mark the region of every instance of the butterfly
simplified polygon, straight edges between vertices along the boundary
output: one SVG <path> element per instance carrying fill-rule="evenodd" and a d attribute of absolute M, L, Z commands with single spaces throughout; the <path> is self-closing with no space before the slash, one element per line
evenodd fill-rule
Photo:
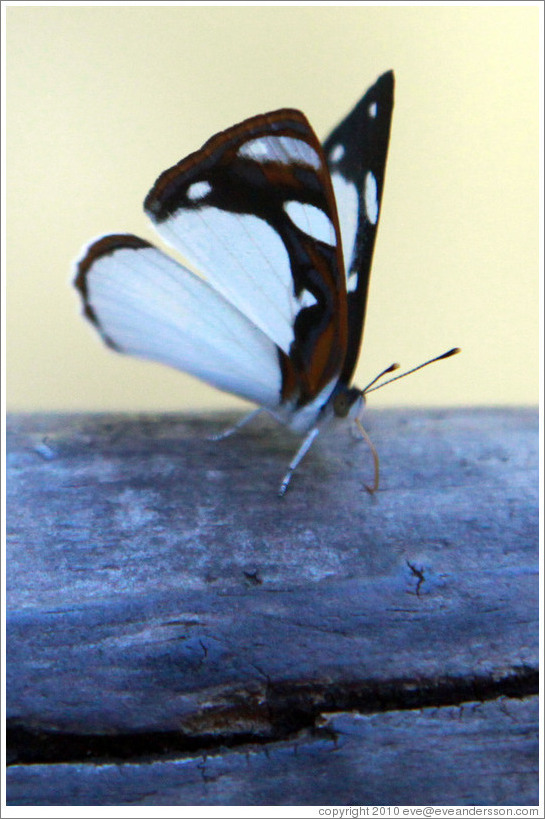
<path fill-rule="evenodd" d="M 183 256 L 185 265 L 141 238 L 128 234 L 107 235 L 91 243 L 78 263 L 75 284 L 81 296 L 85 316 L 95 325 L 106 344 L 118 351 L 165 363 L 257 404 L 259 408 L 233 427 L 237 429 L 263 408 L 293 430 L 306 435 L 281 484 L 279 494 L 285 493 L 293 473 L 325 423 L 334 418 L 360 419 L 366 391 L 350 386 L 362 338 L 372 258 L 382 199 L 394 97 L 394 74 L 390 71 L 382 75 L 322 145 L 302 111 L 287 108 L 252 117 L 211 137 L 201 148 L 161 174 L 145 199 L 144 209 L 162 239 Z M 375 488 L 378 484 L 378 459 L 374 447 Z M 391 365 L 380 377 L 399 365 Z"/>

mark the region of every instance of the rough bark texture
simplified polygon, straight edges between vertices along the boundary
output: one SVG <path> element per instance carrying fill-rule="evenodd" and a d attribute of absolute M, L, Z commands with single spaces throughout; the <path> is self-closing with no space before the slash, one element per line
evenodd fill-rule
<path fill-rule="evenodd" d="M 381 489 L 371 498 L 363 486 L 373 478 L 367 447 L 339 428 L 320 439 L 297 471 L 287 495 L 280 500 L 275 492 L 298 441 L 265 419 L 218 443 L 206 438 L 234 419 L 212 417 L 92 415 L 14 416 L 8 420 L 8 772 L 8 805 L 537 804 L 538 530 L 537 410 L 370 411 L 366 425 L 381 456 Z"/>

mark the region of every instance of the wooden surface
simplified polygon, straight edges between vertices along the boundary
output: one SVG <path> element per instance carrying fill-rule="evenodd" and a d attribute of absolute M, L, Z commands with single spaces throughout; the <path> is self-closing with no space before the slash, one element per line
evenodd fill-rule
<path fill-rule="evenodd" d="M 10 805 L 96 805 L 537 804 L 538 537 L 537 410 L 369 411 L 365 424 L 381 456 L 382 488 L 371 498 L 363 486 L 373 478 L 369 450 L 341 427 L 320 439 L 297 471 L 287 495 L 281 500 L 275 494 L 298 440 L 265 418 L 220 443 L 206 440 L 234 418 L 165 416 L 14 416 L 8 420 L 8 795 Z"/>

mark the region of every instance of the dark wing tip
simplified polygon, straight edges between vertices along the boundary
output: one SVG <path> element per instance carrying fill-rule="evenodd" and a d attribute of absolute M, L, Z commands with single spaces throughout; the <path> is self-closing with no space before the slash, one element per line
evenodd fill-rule
<path fill-rule="evenodd" d="M 105 335 L 95 312 L 89 301 L 88 276 L 94 264 L 102 258 L 113 253 L 119 249 L 139 249 L 153 247 L 150 243 L 132 234 L 114 234 L 101 237 L 88 246 L 83 256 L 76 265 L 76 275 L 73 281 L 73 285 L 80 293 L 83 304 L 83 312 L 86 317 L 101 333 L 106 343 L 116 349 L 114 342 Z"/>
<path fill-rule="evenodd" d="M 392 88 L 395 83 L 395 72 L 391 69 L 382 74 L 377 80 L 377 82 L 383 82 L 384 84 L 388 84 L 392 86 Z"/>
<path fill-rule="evenodd" d="M 369 88 L 367 93 L 378 92 L 388 95 L 393 95 L 395 84 L 395 75 L 394 71 L 390 69 L 379 76 L 373 85 Z"/>
<path fill-rule="evenodd" d="M 393 70 L 389 70 L 378 77 L 374 85 L 369 88 L 363 99 L 367 100 L 376 99 L 386 100 L 391 107 L 393 105 L 393 101 L 395 85 L 395 76 Z"/>
<path fill-rule="evenodd" d="M 73 284 L 79 291 L 83 298 L 87 299 L 87 276 L 94 263 L 99 259 L 113 253 L 120 248 L 137 249 L 152 247 L 150 243 L 132 234 L 113 234 L 101 237 L 88 246 L 83 257 L 77 262 L 76 273 Z"/>

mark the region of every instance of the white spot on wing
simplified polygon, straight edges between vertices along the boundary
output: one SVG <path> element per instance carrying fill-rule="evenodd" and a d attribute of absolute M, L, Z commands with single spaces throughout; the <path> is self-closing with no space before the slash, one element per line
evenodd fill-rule
<path fill-rule="evenodd" d="M 310 204 L 305 204 L 292 200 L 284 203 L 284 209 L 294 224 L 301 230 L 313 238 L 331 245 L 336 246 L 336 241 L 335 230 L 333 224 L 324 211 Z"/>
<path fill-rule="evenodd" d="M 337 144 L 330 153 L 330 161 L 334 163 L 340 161 L 344 157 L 345 153 L 345 147 L 341 144 Z"/>
<path fill-rule="evenodd" d="M 333 185 L 341 231 L 344 262 L 347 273 L 350 269 L 354 253 L 355 242 L 357 229 L 358 209 L 358 193 L 356 187 L 339 173 L 333 173 L 331 177 Z"/>
<path fill-rule="evenodd" d="M 321 169 L 321 160 L 319 155 L 312 147 L 302 140 L 291 137 L 279 136 L 265 136 L 248 141 L 241 146 L 238 152 L 239 156 L 263 162 L 280 162 L 286 164 L 295 163 L 309 166 L 316 169 Z"/>
<path fill-rule="evenodd" d="M 317 304 L 317 299 L 310 291 L 305 289 L 301 293 L 298 298 L 302 309 L 308 307 L 310 307 Z"/>
<path fill-rule="evenodd" d="M 358 280 L 358 276 L 356 272 L 348 276 L 347 281 L 347 292 L 354 292 L 357 288 Z"/>
<path fill-rule="evenodd" d="M 373 173 L 369 171 L 366 175 L 365 180 L 364 196 L 366 213 L 369 220 L 372 224 L 376 224 L 378 219 L 378 192 L 376 179 Z"/>
<path fill-rule="evenodd" d="M 368 112 L 370 117 L 375 118 L 377 113 L 377 104 L 378 103 L 374 102 L 370 104 L 368 108 Z"/>
<path fill-rule="evenodd" d="M 269 137 L 258 139 L 254 139 L 243 144 L 238 151 L 238 155 L 242 157 L 259 160 L 271 160 L 272 147 L 271 142 L 273 138 Z"/>
<path fill-rule="evenodd" d="M 209 182 L 202 180 L 203 181 L 198 181 L 190 185 L 186 192 L 187 198 L 193 201 L 197 201 L 205 197 L 212 189 L 212 187 Z"/>

